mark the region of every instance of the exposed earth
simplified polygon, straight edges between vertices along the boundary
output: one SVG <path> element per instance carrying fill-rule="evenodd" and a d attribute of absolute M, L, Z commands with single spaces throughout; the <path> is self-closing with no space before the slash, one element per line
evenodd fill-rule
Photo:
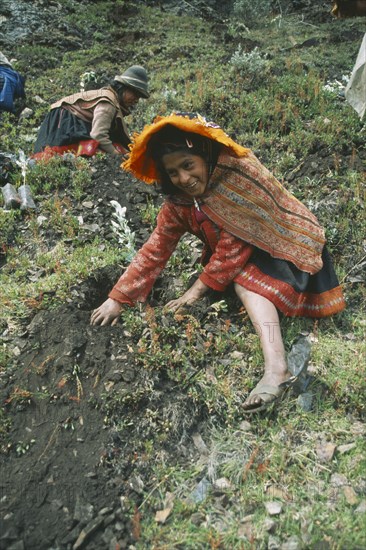
<path fill-rule="evenodd" d="M 136 323 L 127 314 L 125 326 L 93 327 L 89 324 L 90 312 L 103 301 L 122 270 L 122 265 L 112 265 L 96 271 L 72 289 L 68 302 L 54 309 L 44 310 L 40 307 L 48 294 L 30 297 L 40 311 L 25 321 L 22 333 L 16 339 L 6 330 L 2 337 L 16 357 L 11 368 L 0 374 L 0 399 L 11 422 L 9 436 L 0 456 L 0 550 L 46 550 L 87 548 L 93 550 L 131 548 L 138 535 L 144 489 L 154 487 L 153 468 L 158 461 L 175 464 L 196 460 L 200 456 L 191 434 L 205 431 L 205 423 L 224 414 L 225 410 L 213 412 L 199 405 L 189 391 L 190 380 L 200 368 L 208 369 L 215 351 L 207 350 L 203 364 L 192 364 L 190 373 L 185 381 L 159 367 L 159 335 L 163 332 L 186 361 L 191 350 L 185 341 L 193 318 L 199 321 L 201 329 L 193 337 L 192 346 L 203 349 L 209 334 L 221 329 L 225 314 L 218 320 L 212 313 L 211 305 L 218 297 L 213 295 L 178 319 L 166 314 L 159 307 L 176 294 L 176 283 L 165 274 L 157 283 L 150 304 L 158 306 L 156 313 L 148 307 L 136 313 Z M 79 237 L 86 240 L 96 232 L 107 242 L 116 239 L 111 230 L 111 199 L 126 207 L 130 227 L 135 231 L 138 245 L 145 241 L 151 226 L 141 221 L 140 206 L 148 201 L 155 205 L 161 200 L 154 189 L 142 184 L 120 170 L 118 160 L 90 159 L 93 174 L 91 183 L 78 201 L 68 195 L 67 184 L 58 190 L 60 199 L 67 198 L 70 212 L 75 216 L 82 216 L 84 225 L 90 228 Z M 26 3 L 5 1 L 2 15 L 7 17 L 4 29 L 9 42 L 21 39 L 25 44 L 34 31 L 45 44 L 56 13 L 59 24 L 56 37 L 62 47 L 70 47 L 83 38 L 73 34 L 72 29 L 62 32 L 57 2 Z M 312 176 L 319 168 L 323 172 L 334 167 L 335 157 L 328 151 L 319 150 L 307 158 L 295 174 Z M 231 330 L 239 331 L 243 316 L 234 298 L 229 296 L 233 309 Z M 17 228 L 24 238 L 31 229 L 30 218 L 25 215 Z M 58 232 L 48 234 L 49 251 L 58 245 Z M 366 153 L 360 150 L 353 162 L 359 165 L 366 160 Z M 331 209 L 334 197 L 330 196 L 319 208 Z M 337 162 L 349 163 L 350 153 L 346 152 Z M 145 443 L 153 440 L 151 452 L 147 454 Z M 176 367 L 181 359 L 177 356 L 172 359 L 172 368 Z M 166 2 L 167 8 L 177 9 L 177 3 Z M 4 265 L 8 261 L 4 252 L 0 259 Z M 31 277 L 43 277 L 38 271 Z"/>

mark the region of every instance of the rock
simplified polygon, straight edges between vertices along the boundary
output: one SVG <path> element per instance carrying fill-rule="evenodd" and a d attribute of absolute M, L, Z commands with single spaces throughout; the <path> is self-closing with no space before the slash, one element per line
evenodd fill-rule
<path fill-rule="evenodd" d="M 77 524 L 62 540 L 62 543 L 66 545 L 71 544 L 77 539 L 78 535 L 80 532 L 80 525 Z"/>
<path fill-rule="evenodd" d="M 74 520 L 84 525 L 88 523 L 92 520 L 94 513 L 94 509 L 93 505 L 87 503 L 83 503 L 79 495 L 78 495 L 76 499 L 74 514 Z"/>
<path fill-rule="evenodd" d="M 366 424 L 362 422 L 358 421 L 356 421 L 351 425 L 350 430 L 350 432 L 354 435 L 362 435 L 366 434 Z"/>
<path fill-rule="evenodd" d="M 113 510 L 113 509 L 109 507 L 105 507 L 101 509 L 98 513 L 99 516 L 104 516 L 114 511 Z"/>
<path fill-rule="evenodd" d="M 143 492 L 144 487 L 144 483 L 142 479 L 139 476 L 135 475 L 137 476 L 132 476 L 129 480 L 129 484 L 130 488 L 134 490 L 137 494 L 142 494 Z"/>
<path fill-rule="evenodd" d="M 239 426 L 239 429 L 244 432 L 251 431 L 252 429 L 251 423 L 245 420 L 241 422 Z"/>
<path fill-rule="evenodd" d="M 343 492 L 348 504 L 353 505 L 357 504 L 358 502 L 358 498 L 356 493 L 352 487 L 348 485 L 343 487 Z"/>
<path fill-rule="evenodd" d="M 31 117 L 34 113 L 34 111 L 33 110 L 29 108 L 25 108 L 20 114 L 20 120 L 22 119 L 26 119 Z"/>
<path fill-rule="evenodd" d="M 200 512 L 196 512 L 192 514 L 190 519 L 191 523 L 197 526 L 198 526 L 204 522 L 205 518 L 204 514 Z"/>
<path fill-rule="evenodd" d="M 349 485 L 349 483 L 346 477 L 343 474 L 333 473 L 330 479 L 330 484 L 334 486 L 335 487 L 339 487 L 347 485 Z"/>
<path fill-rule="evenodd" d="M 112 528 L 111 527 L 107 527 L 103 529 L 103 534 L 102 532 L 101 538 L 103 541 L 104 542 L 109 545 L 112 540 L 116 540 L 114 532 Z M 115 546 L 113 550 L 117 550 Z"/>
<path fill-rule="evenodd" d="M 299 406 L 302 410 L 306 412 L 310 412 L 312 408 L 313 398 L 313 394 L 310 392 L 307 392 L 300 394 L 297 399 L 297 402 Z"/>
<path fill-rule="evenodd" d="M 299 550 L 303 547 L 302 546 L 301 542 L 298 537 L 294 536 L 292 536 L 285 542 L 280 546 L 280 550 Z"/>
<path fill-rule="evenodd" d="M 330 462 L 333 458 L 336 449 L 336 445 L 331 442 L 328 442 L 322 441 L 317 444 L 316 448 L 316 452 L 318 457 L 321 462 Z"/>
<path fill-rule="evenodd" d="M 56 511 L 62 508 L 63 506 L 63 502 L 59 499 L 55 499 L 51 501 L 51 505 L 54 510 Z"/>
<path fill-rule="evenodd" d="M 337 447 L 337 452 L 341 453 L 339 454 L 344 454 L 348 452 L 356 447 L 356 443 L 352 443 L 343 445 Z"/>
<path fill-rule="evenodd" d="M 269 498 L 281 500 L 289 500 L 289 496 L 287 492 L 285 492 L 281 487 L 273 486 L 275 485 L 271 485 L 266 489 L 266 493 Z"/>
<path fill-rule="evenodd" d="M 121 497 L 120 495 L 120 507 L 122 512 L 126 512 L 128 509 L 128 498 L 126 496 L 122 495 Z"/>
<path fill-rule="evenodd" d="M 83 230 L 88 231 L 92 233 L 96 233 L 100 232 L 100 226 L 97 224 L 83 224 L 82 227 Z"/>
<path fill-rule="evenodd" d="M 222 492 L 229 490 L 232 487 L 230 481 L 226 478 L 219 478 L 213 482 L 213 486 L 214 490 Z"/>
<path fill-rule="evenodd" d="M 115 521 L 116 517 L 114 513 L 111 514 L 107 516 L 104 516 L 104 527 L 108 526 L 109 525 Z"/>
<path fill-rule="evenodd" d="M 279 539 L 273 536 L 269 536 L 267 549 L 270 550 L 279 550 L 280 548 L 280 543 Z"/>
<path fill-rule="evenodd" d="M 78 538 L 74 544 L 73 546 L 73 550 L 77 550 L 83 547 L 90 538 L 93 533 L 100 527 L 102 526 L 104 521 L 102 517 L 97 517 L 88 524 L 80 533 Z"/>
<path fill-rule="evenodd" d="M 298 376 L 297 380 L 293 386 L 293 388 L 297 393 L 301 393 L 305 391 L 310 381 L 310 378 L 307 374 L 307 368 L 309 363 L 311 350 L 311 344 L 309 338 L 302 336 L 294 343 L 287 357 L 288 367 L 289 370 L 293 376 Z"/>
<path fill-rule="evenodd" d="M 129 541 L 126 538 L 122 539 L 118 539 L 117 543 L 118 545 L 119 546 L 112 548 L 111 546 L 109 550 L 116 550 L 117 547 L 120 550 L 124 550 L 128 549 L 129 550 L 133 550 L 134 547 L 131 545 L 129 545 Z"/>
<path fill-rule="evenodd" d="M 211 483 L 206 478 L 202 478 L 200 482 L 198 483 L 196 487 L 191 493 L 187 499 L 195 503 L 203 502 L 207 496 L 208 492 L 211 487 Z"/>
<path fill-rule="evenodd" d="M 38 95 L 35 95 L 37 96 L 33 96 L 35 97 L 33 98 L 36 103 L 39 104 L 43 104 L 47 103 Z"/>
<path fill-rule="evenodd" d="M 200 434 L 197 432 L 191 435 L 195 446 L 200 453 L 202 455 L 207 456 L 209 453 L 208 449 Z"/>
<path fill-rule="evenodd" d="M 23 541 L 21 540 L 12 544 L 11 546 L 7 547 L 7 550 L 25 550 L 25 546 Z"/>
<path fill-rule="evenodd" d="M 113 536 L 110 540 L 109 545 L 109 550 L 115 550 L 120 548 L 117 538 Z"/>
<path fill-rule="evenodd" d="M 254 527 L 252 521 L 245 521 L 244 518 L 239 526 L 237 534 L 239 538 L 245 538 L 249 540 L 253 539 L 253 535 Z"/>
<path fill-rule="evenodd" d="M 242 352 L 236 351 L 232 351 L 234 352 L 230 353 L 230 357 L 234 359 L 243 359 L 244 355 L 244 353 Z"/>
<path fill-rule="evenodd" d="M 275 521 L 273 519 L 269 518 L 265 518 L 263 525 L 264 530 L 270 533 L 275 531 L 276 525 L 277 525 Z"/>
<path fill-rule="evenodd" d="M 366 512 L 366 500 L 363 500 L 355 510 L 355 513 L 360 514 L 365 514 Z"/>
<path fill-rule="evenodd" d="M 265 507 L 269 515 L 279 515 L 282 511 L 282 505 L 280 502 L 274 501 L 270 501 L 272 502 L 267 502 L 265 503 Z"/>

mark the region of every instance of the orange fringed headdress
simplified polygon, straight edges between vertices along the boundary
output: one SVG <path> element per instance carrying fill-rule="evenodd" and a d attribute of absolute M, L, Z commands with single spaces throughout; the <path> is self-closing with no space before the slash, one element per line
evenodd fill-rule
<path fill-rule="evenodd" d="M 157 116 L 154 120 L 152 124 L 145 126 L 141 133 L 134 135 L 130 149 L 130 153 L 128 159 L 120 166 L 124 169 L 131 172 L 138 178 L 149 184 L 156 182 L 159 178 L 155 163 L 148 152 L 148 145 L 151 137 L 169 124 L 183 131 L 191 133 L 196 133 L 220 143 L 228 148 L 238 157 L 246 156 L 250 150 L 236 143 L 217 125 L 212 122 L 207 121 L 204 117 L 198 114 L 194 115 L 173 113 L 171 115 L 165 116 Z"/>

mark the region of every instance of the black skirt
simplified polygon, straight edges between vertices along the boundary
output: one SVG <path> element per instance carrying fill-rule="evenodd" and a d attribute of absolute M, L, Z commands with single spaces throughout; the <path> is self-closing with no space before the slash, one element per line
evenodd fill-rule
<path fill-rule="evenodd" d="M 75 116 L 69 111 L 61 107 L 50 110 L 46 117 L 41 125 L 34 148 L 34 152 L 38 153 L 43 151 L 45 147 L 61 146 L 78 143 L 78 142 L 91 139 L 90 134 L 92 125 Z"/>
<path fill-rule="evenodd" d="M 322 253 L 323 267 L 319 272 L 312 274 L 302 271 L 289 261 L 273 258 L 266 252 L 255 248 L 248 262 L 241 273 L 233 280 L 240 285 L 269 299 L 284 314 L 291 317 L 300 316 L 317 318 L 326 317 L 342 311 L 345 306 L 345 300 L 335 272 L 330 255 L 325 246 Z"/>

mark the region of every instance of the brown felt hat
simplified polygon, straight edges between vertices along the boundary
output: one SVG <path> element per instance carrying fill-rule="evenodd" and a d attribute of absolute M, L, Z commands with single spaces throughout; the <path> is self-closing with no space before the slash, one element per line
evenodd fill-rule
<path fill-rule="evenodd" d="M 118 75 L 114 77 L 114 81 L 115 80 L 122 83 L 128 87 L 138 92 L 142 97 L 147 98 L 149 97 L 148 86 L 148 78 L 146 70 L 141 66 L 137 65 L 133 65 L 126 70 L 122 75 Z"/>

